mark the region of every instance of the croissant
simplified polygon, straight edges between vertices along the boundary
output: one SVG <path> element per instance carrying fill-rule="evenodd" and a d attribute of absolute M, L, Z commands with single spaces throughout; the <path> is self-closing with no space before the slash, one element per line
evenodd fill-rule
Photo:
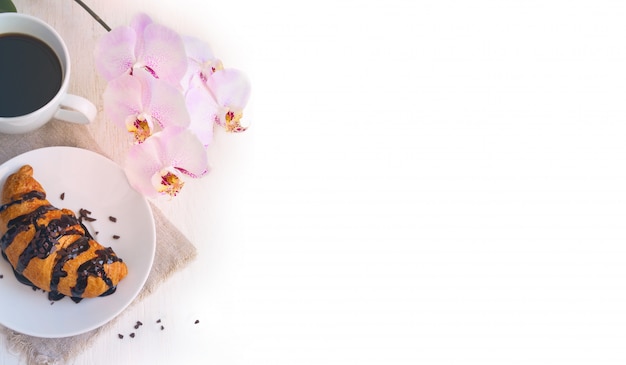
<path fill-rule="evenodd" d="M 82 299 L 112 294 L 121 280 L 127 275 L 127 266 L 113 251 L 110 247 L 106 248 L 94 240 L 94 239 L 72 210 L 54 208 L 46 198 L 46 192 L 33 176 L 33 168 L 29 165 L 24 165 L 15 173 L 8 177 L 2 190 L 0 210 L 0 243 L 3 256 L 9 261 L 20 281 L 48 292 L 50 300 L 56 300 L 69 295 L 76 303 Z"/>

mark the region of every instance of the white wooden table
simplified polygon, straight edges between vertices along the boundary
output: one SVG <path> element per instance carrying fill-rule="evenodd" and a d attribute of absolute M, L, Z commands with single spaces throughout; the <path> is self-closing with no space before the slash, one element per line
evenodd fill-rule
<path fill-rule="evenodd" d="M 199 257 L 192 265 L 176 274 L 154 295 L 121 315 L 118 326 L 109 333 L 100 337 L 96 343 L 75 360 L 76 364 L 206 363 L 221 356 L 226 362 L 237 359 L 239 350 L 227 348 L 241 346 L 233 327 L 225 322 L 240 320 L 223 311 L 240 301 L 228 294 L 238 292 L 232 282 L 241 280 L 238 266 L 243 264 L 240 254 L 244 250 L 245 232 L 239 221 L 243 214 L 240 208 L 245 195 L 240 191 L 250 183 L 245 176 L 252 173 L 255 158 L 253 154 L 253 132 L 246 135 L 233 136 L 224 134 L 218 136 L 210 158 L 215 172 L 201 180 L 187 182 L 183 192 L 175 200 L 156 203 L 176 225 L 193 241 L 198 249 Z M 103 118 L 101 97 L 106 83 L 95 73 L 93 56 L 94 42 L 106 31 L 73 1 L 49 2 L 18 0 L 16 4 L 18 11 L 37 16 L 54 26 L 65 39 L 71 54 L 73 71 L 70 92 L 88 97 L 100 108 L 98 120 L 89 128 L 104 147 L 119 161 L 123 158 L 114 148 L 123 144 L 123 134 Z M 194 26 L 188 17 L 194 13 L 192 3 L 178 5 L 145 1 L 90 1 L 89 5 L 112 27 L 127 24 L 132 16 L 143 10 L 156 20 L 180 32 L 203 38 L 218 49 L 223 48 L 224 62 L 230 57 L 232 66 L 246 71 L 251 53 L 250 44 L 241 37 L 241 30 L 230 31 L 222 18 L 209 27 L 206 19 L 196 18 Z M 2 351 L 0 364 L 18 364 L 18 358 Z M 206 37 L 217 30 L 216 25 L 223 27 L 224 37 Z M 145 324 L 140 329 L 133 329 L 137 320 Z M 231 44 L 237 37 L 242 41 L 239 45 Z M 224 327 L 226 332 L 218 333 L 218 327 Z M 118 339 L 118 333 L 124 334 L 124 340 Z M 130 332 L 136 332 L 134 339 L 129 337 Z"/>
<path fill-rule="evenodd" d="M 198 261 L 176 274 L 149 298 L 122 314 L 118 325 L 75 360 L 75 364 L 246 364 L 250 365 L 361 364 L 626 364 L 626 80 L 626 4 L 607 1 L 510 2 L 506 1 L 329 1 L 86 0 L 111 27 L 126 24 L 135 13 L 143 10 L 159 22 L 209 42 L 225 65 L 246 71 L 252 81 L 252 97 L 245 116 L 253 121 L 251 129 L 242 135 L 218 134 L 209 154 L 214 168 L 209 177 L 189 183 L 177 199 L 158 203 L 167 215 L 199 248 Z M 104 30 L 71 0 L 14 0 L 19 9 L 51 22 L 67 40 L 73 59 L 72 91 L 98 101 L 105 86 L 93 69 L 92 44 Z M 120 143 L 112 126 L 101 117 L 90 129 L 106 146 Z M 1 354 L 0 365 L 19 363 L 13 355 Z M 145 324 L 137 332 L 132 327 L 138 320 Z"/>

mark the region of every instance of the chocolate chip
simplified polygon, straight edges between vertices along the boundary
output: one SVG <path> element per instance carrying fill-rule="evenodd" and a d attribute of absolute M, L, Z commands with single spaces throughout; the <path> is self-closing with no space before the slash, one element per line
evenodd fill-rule
<path fill-rule="evenodd" d="M 109 220 L 112 222 L 117 222 L 117 218 L 112 216 L 109 216 Z"/>
<path fill-rule="evenodd" d="M 61 193 L 60 198 L 62 200 L 64 200 L 65 196 L 65 193 L 63 193 L 65 192 Z"/>
<path fill-rule="evenodd" d="M 160 327 L 161 330 L 164 330 L 164 326 L 162 324 Z"/>
<path fill-rule="evenodd" d="M 155 322 L 157 323 L 161 323 L 161 319 L 159 319 Z"/>
<path fill-rule="evenodd" d="M 194 324 L 198 324 L 200 321 L 199 320 L 195 320 Z"/>
<path fill-rule="evenodd" d="M 0 279 L 3 279 L 3 275 L 1 273 L 0 275 Z"/>
<path fill-rule="evenodd" d="M 118 334 L 118 338 L 121 339 L 125 338 L 124 337 L 122 334 Z"/>
<path fill-rule="evenodd" d="M 129 337 L 130 336 L 132 338 L 136 337 L 135 336 L 135 333 L 130 333 Z"/>
<path fill-rule="evenodd" d="M 118 235 L 113 235 L 112 238 L 114 239 L 118 239 L 121 237 Z"/>

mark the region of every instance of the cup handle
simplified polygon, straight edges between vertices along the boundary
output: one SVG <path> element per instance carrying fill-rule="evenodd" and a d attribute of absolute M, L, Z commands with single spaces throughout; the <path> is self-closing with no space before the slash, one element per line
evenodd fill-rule
<path fill-rule="evenodd" d="M 68 122 L 80 124 L 88 124 L 94 120 L 97 113 L 95 105 L 88 100 L 82 97 L 70 94 L 66 94 L 61 102 L 60 109 L 57 110 L 54 116 L 56 119 Z"/>

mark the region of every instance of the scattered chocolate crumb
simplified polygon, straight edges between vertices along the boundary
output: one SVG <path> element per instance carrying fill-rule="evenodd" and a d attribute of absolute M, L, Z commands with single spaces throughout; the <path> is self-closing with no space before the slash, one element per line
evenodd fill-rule
<path fill-rule="evenodd" d="M 1 273 L 0 275 L 0 279 L 3 279 L 3 275 Z"/>
<path fill-rule="evenodd" d="M 64 200 L 65 196 L 65 193 L 63 193 L 65 192 L 61 193 L 60 198 L 62 200 Z"/>
<path fill-rule="evenodd" d="M 99 233 L 99 231 L 95 231 L 95 235 L 98 235 Z"/>
<path fill-rule="evenodd" d="M 109 216 L 109 220 L 112 222 L 117 222 L 117 218 L 112 216 Z"/>
<path fill-rule="evenodd" d="M 132 338 L 136 337 L 135 336 L 135 333 L 133 332 L 132 334 L 131 332 L 129 336 Z"/>
<path fill-rule="evenodd" d="M 200 321 L 199 320 L 195 320 L 194 324 L 198 324 Z"/>
<path fill-rule="evenodd" d="M 133 327 L 136 329 L 140 328 L 139 327 L 139 324 L 137 324 Z"/>
<path fill-rule="evenodd" d="M 112 238 L 114 239 L 118 239 L 121 237 L 118 235 L 113 235 Z"/>
<path fill-rule="evenodd" d="M 140 321 L 137 321 L 137 324 L 140 326 L 144 324 Z"/>
<path fill-rule="evenodd" d="M 161 319 L 159 319 L 155 322 L 157 323 L 161 323 Z"/>
<path fill-rule="evenodd" d="M 92 222 L 96 220 L 96 219 L 89 216 L 93 213 L 92 212 L 83 208 L 82 208 L 80 209 L 79 210 L 79 221 L 83 222 L 82 221 L 83 219 L 88 222 Z"/>
<path fill-rule="evenodd" d="M 121 339 L 125 338 L 124 337 L 124 335 L 120 334 L 118 334 L 118 338 Z"/>
<path fill-rule="evenodd" d="M 161 330 L 164 330 L 164 326 L 162 324 L 160 327 Z"/>
<path fill-rule="evenodd" d="M 50 301 L 50 305 L 54 305 L 55 302 L 54 301 Z"/>

